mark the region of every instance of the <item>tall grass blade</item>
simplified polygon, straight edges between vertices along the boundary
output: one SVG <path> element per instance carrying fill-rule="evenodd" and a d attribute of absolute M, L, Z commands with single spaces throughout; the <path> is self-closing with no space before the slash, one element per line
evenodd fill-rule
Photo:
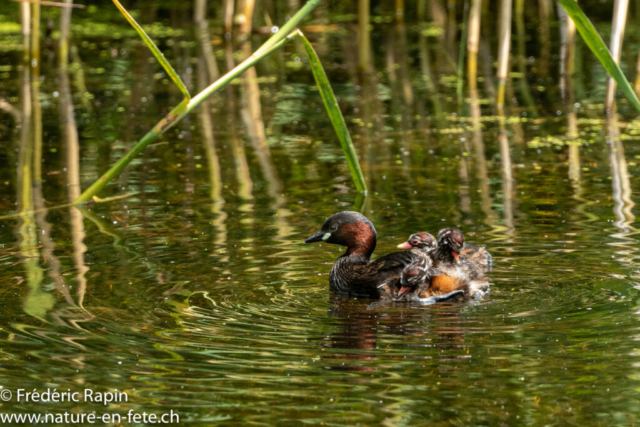
<path fill-rule="evenodd" d="M 298 30 L 298 34 L 303 41 L 314 77 L 333 126 L 343 149 L 351 175 L 356 187 L 359 192 L 367 192 L 364 176 L 360 167 L 352 140 L 345 121 L 338 104 L 337 100 L 316 52 L 306 37 Z"/>
<path fill-rule="evenodd" d="M 172 80 L 187 99 L 191 99 L 189 92 L 177 73 L 166 59 L 160 50 L 141 27 L 121 4 L 118 0 L 113 0 L 114 3 L 140 36 Z"/>
<path fill-rule="evenodd" d="M 640 112 L 640 102 L 629 82 L 616 62 L 602 39 L 595 29 L 593 25 L 575 1 L 576 0 L 558 0 L 558 1 L 575 23 L 577 28 L 586 44 L 592 51 L 606 70 L 615 80 L 636 109 Z"/>

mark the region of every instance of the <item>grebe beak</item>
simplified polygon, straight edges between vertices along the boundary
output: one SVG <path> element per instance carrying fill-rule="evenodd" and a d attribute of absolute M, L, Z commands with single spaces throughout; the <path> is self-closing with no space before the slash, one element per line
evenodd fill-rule
<path fill-rule="evenodd" d="M 326 233 L 321 230 L 316 233 L 310 237 L 305 240 L 304 243 L 311 243 L 320 241 L 324 241 L 328 240 L 331 235 L 331 233 Z"/>

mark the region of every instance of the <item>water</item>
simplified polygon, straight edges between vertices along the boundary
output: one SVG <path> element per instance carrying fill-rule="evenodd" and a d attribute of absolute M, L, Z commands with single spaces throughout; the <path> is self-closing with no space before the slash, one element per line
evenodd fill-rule
<path fill-rule="evenodd" d="M 0 96 L 20 111 L 20 123 L 3 111 L 0 116 L 0 207 L 6 215 L 33 207 L 50 209 L 0 220 L 0 352 L 1 386 L 15 394 L 1 412 L 166 413 L 173 409 L 182 424 L 245 424 L 404 425 L 633 425 L 636 421 L 640 373 L 637 244 L 632 188 L 638 188 L 638 123 L 625 100 L 618 101 L 621 114 L 607 121 L 602 111 L 604 74 L 581 43 L 575 100 L 561 101 L 554 56 L 548 77 L 539 69 L 535 10 L 527 11 L 528 86 L 516 75 L 508 90 L 507 119 L 497 117 L 482 82 L 478 97 L 465 91 L 463 108 L 458 110 L 454 79 L 437 38 L 427 37 L 440 97 L 429 96 L 420 66 L 421 40 L 417 25 L 398 26 L 384 9 L 373 14 L 385 18 L 372 26 L 375 76 L 358 76 L 356 35 L 349 23 L 339 32 L 309 32 L 339 96 L 370 190 L 366 199 L 355 193 L 341 151 L 297 45 L 275 54 L 257 68 L 260 81 L 240 80 L 210 100 L 207 113 L 192 114 L 143 152 L 99 197 L 127 196 L 78 208 L 59 207 L 85 189 L 181 99 L 118 14 L 106 5 L 74 13 L 72 57 L 68 73 L 58 71 L 53 42 L 43 41 L 41 78 L 32 80 L 16 47 L 2 49 Z M 477 303 L 412 306 L 400 304 L 369 310 L 370 301 L 330 295 L 327 275 L 341 248 L 324 244 L 302 244 L 333 212 L 360 209 L 379 230 L 377 255 L 389 253 L 412 233 L 457 224 L 470 242 L 487 246 L 496 263 L 490 296 Z M 200 43 L 191 33 L 188 10 L 167 10 L 150 3 L 146 16 L 156 14 L 158 43 L 195 94 L 209 80 Z M 129 400 L 105 405 L 88 402 L 36 403 L 16 402 L 17 390 L 126 391 Z M 242 47 L 226 50 L 218 21 L 211 21 L 213 47 L 220 70 L 242 58 Z M 310 21 L 319 25 L 356 21 L 335 11 L 323 5 Z M 3 22 L 17 22 L 17 4 L 0 6 Z M 571 142 L 579 141 L 579 163 L 569 156 Z M 42 135 L 42 162 L 37 161 L 38 135 Z M 526 90 L 540 107 L 526 106 Z M 388 50 L 393 49 L 395 66 L 387 67 Z M 548 48 L 555 55 L 559 47 L 556 39 Z M 279 4 L 274 20 L 287 12 Z M 22 41 L 14 30 L 6 40 Z M 264 38 L 253 36 L 254 50 Z M 568 135 L 574 122 L 578 136 Z"/>

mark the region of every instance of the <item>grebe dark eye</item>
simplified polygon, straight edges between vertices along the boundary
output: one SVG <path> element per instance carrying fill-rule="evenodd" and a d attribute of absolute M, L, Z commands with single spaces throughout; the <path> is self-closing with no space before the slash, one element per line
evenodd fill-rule
<path fill-rule="evenodd" d="M 411 240 L 411 244 L 415 246 L 419 244 L 419 241 L 415 239 L 412 241 Z"/>
<path fill-rule="evenodd" d="M 338 227 L 339 226 L 335 225 L 333 226 L 332 226 L 330 230 L 332 231 L 330 232 L 334 232 L 337 231 Z"/>

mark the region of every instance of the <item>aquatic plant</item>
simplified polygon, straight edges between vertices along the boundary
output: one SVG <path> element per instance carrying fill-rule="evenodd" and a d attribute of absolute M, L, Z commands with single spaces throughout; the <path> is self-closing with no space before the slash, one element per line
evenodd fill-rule
<path fill-rule="evenodd" d="M 217 92 L 245 71 L 293 39 L 298 38 L 302 39 L 316 83 L 345 155 L 356 189 L 360 192 L 366 192 L 366 185 L 347 126 L 318 56 L 310 43 L 300 30 L 294 30 L 298 23 L 310 13 L 321 0 L 310 0 L 266 42 L 244 61 L 192 98 L 185 85 L 161 52 L 141 27 L 117 0 L 113 0 L 114 3 L 138 33 L 172 80 L 184 95 L 184 100 L 174 108 L 163 118 L 128 152 L 76 199 L 76 204 L 90 200 L 127 166 L 141 151 L 213 94 Z"/>

